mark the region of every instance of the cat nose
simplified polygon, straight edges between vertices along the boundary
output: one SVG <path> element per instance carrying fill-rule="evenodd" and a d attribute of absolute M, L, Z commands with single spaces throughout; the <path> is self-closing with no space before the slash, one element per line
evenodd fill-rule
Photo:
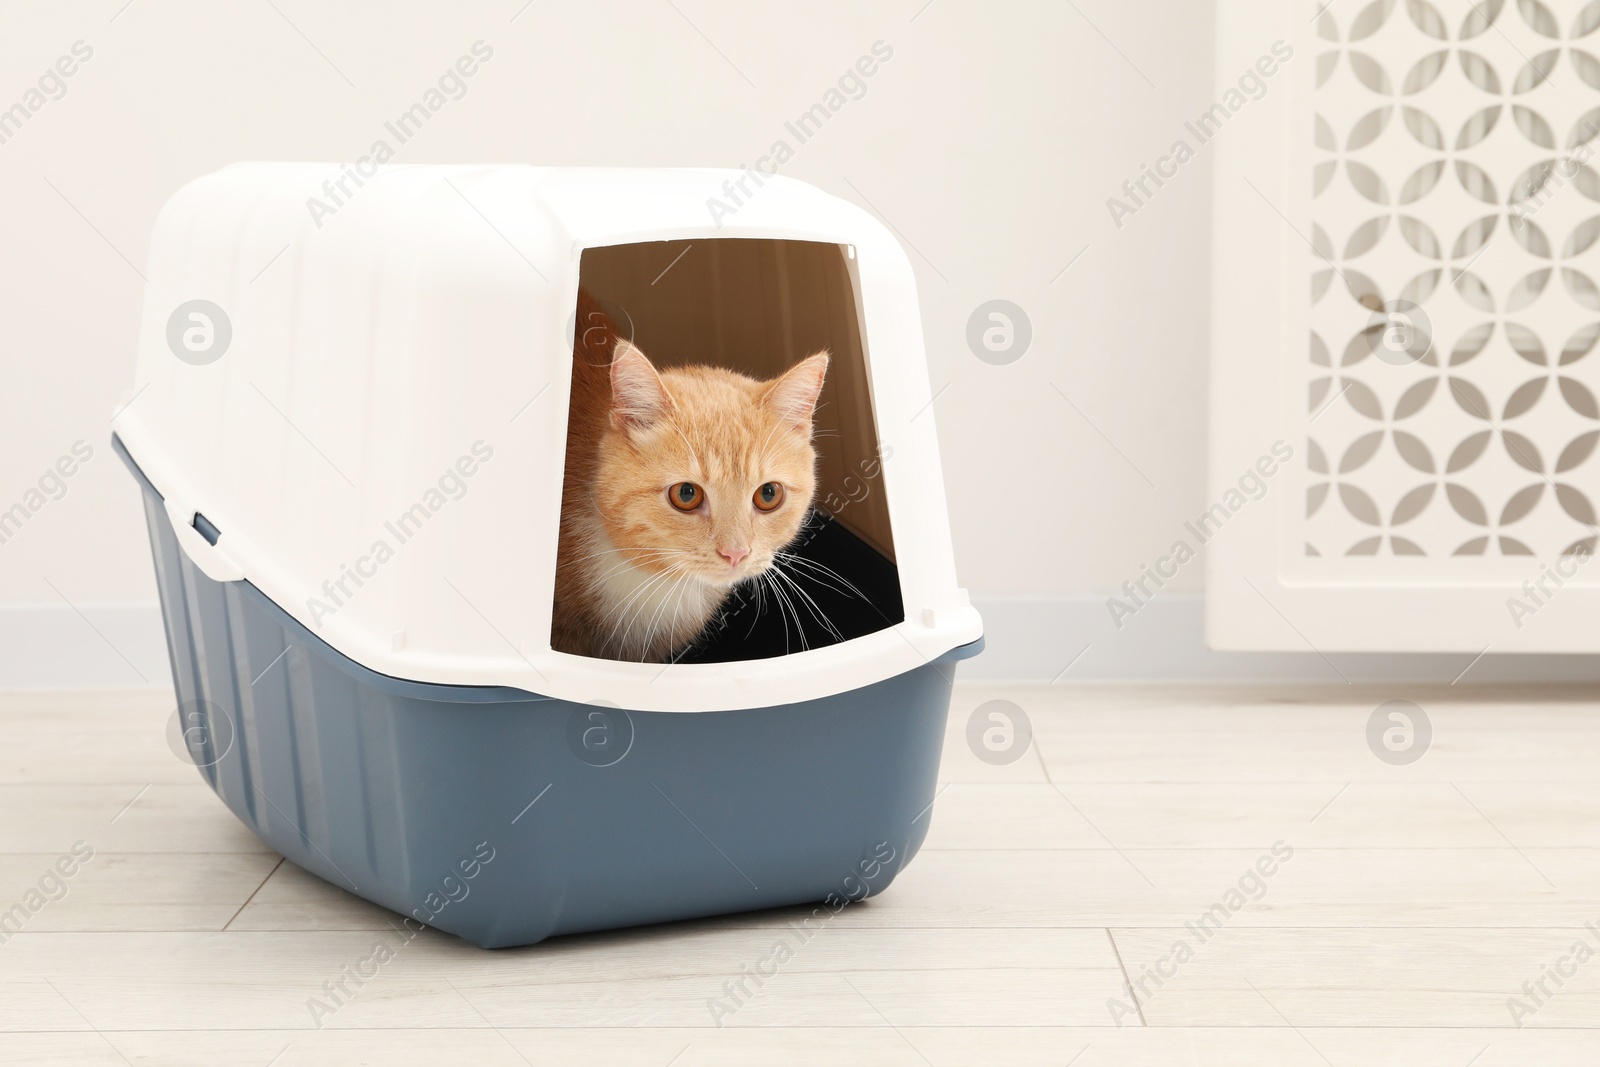
<path fill-rule="evenodd" d="M 751 549 L 747 547 L 719 548 L 717 553 L 732 566 L 736 566 L 749 555 Z"/>

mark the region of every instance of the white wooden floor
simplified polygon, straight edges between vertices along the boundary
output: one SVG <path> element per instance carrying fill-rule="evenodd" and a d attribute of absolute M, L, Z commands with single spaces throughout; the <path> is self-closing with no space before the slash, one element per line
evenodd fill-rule
<path fill-rule="evenodd" d="M 845 910 L 723 1027 L 713 1026 L 706 1002 L 771 944 L 784 912 L 564 939 L 526 949 L 486 952 L 430 930 L 410 944 L 318 1029 L 306 1001 L 370 950 L 388 914 L 309 876 L 262 849 L 161 737 L 172 701 L 150 694 L 0 694 L 0 912 L 19 900 L 77 839 L 96 854 L 0 951 L 0 1061 L 9 1064 L 315 1065 L 721 1064 L 1020 1065 L 1202 1065 L 1487 1067 L 1600 1063 L 1600 957 L 1586 961 L 1517 1026 L 1507 1001 L 1557 966 L 1579 940 L 1600 952 L 1600 709 L 1584 693 L 1009 689 L 969 686 L 958 689 L 931 834 L 921 855 L 883 896 Z M 1435 728 L 1431 751 L 1411 767 L 1388 766 L 1366 748 L 1366 721 L 1378 702 L 1403 695 L 1425 707 Z M 1009 767 L 983 764 L 965 747 L 967 713 L 997 696 L 1025 708 L 1037 732 L 1035 750 Z M 1185 929 L 1245 877 L 1277 841 L 1293 850 L 1250 901 L 1205 943 Z M 1197 948 L 1119 1020 L 1110 1007 L 1182 938 Z"/>

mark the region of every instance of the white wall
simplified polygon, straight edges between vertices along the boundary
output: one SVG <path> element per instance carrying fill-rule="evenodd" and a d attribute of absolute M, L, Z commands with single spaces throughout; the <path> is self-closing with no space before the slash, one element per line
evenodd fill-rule
<path fill-rule="evenodd" d="M 239 159 L 353 159 L 479 38 L 495 56 L 397 157 L 397 162 L 482 161 L 571 164 L 738 166 L 752 161 L 879 39 L 895 54 L 784 170 L 879 212 L 915 250 L 934 388 L 950 384 L 937 403 L 962 581 L 978 594 L 1069 595 L 1113 590 L 1161 552 L 1203 501 L 1209 178 L 1204 152 L 1118 230 L 1104 202 L 1179 135 L 1181 123 L 1212 100 L 1210 3 L 1018 2 L 830 0 L 804 7 L 711 0 L 543 0 L 469 4 L 260 2 L 223 4 L 145 0 L 50 6 L 7 0 L 0 7 L 0 109 L 22 98 L 41 73 L 82 39 L 94 54 L 0 151 L 0 282 L 5 389 L 0 390 L 0 510 L 14 502 L 80 438 L 96 455 L 0 552 L 0 609 L 49 604 L 111 605 L 155 599 L 134 486 L 108 449 L 108 413 L 129 388 L 148 234 L 159 205 L 187 179 Z M 980 362 L 965 343 L 967 318 L 979 303 L 998 296 L 1022 305 L 1033 322 L 1033 347 L 1007 367 Z M 1180 574 L 1178 589 L 1199 589 L 1199 566 Z"/>

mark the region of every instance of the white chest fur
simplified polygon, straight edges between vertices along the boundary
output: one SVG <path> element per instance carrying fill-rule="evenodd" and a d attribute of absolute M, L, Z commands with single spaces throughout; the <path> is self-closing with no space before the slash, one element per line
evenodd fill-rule
<path fill-rule="evenodd" d="M 609 654 L 624 659 L 656 660 L 681 647 L 702 630 L 725 596 L 725 591 L 711 586 L 691 575 L 675 575 L 644 569 L 632 562 L 601 532 L 596 531 L 586 562 L 590 583 L 598 601 Z"/>

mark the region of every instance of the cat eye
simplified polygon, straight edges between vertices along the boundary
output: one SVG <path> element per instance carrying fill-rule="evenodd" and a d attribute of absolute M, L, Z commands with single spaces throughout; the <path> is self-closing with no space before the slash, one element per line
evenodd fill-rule
<path fill-rule="evenodd" d="M 681 482 L 673 485 L 668 489 L 668 497 L 674 507 L 683 512 L 691 512 L 700 507 L 704 500 L 705 495 L 701 487 L 691 482 Z"/>
<path fill-rule="evenodd" d="M 753 495 L 753 501 L 757 509 L 764 512 L 769 512 L 774 510 L 783 503 L 785 496 L 782 485 L 775 482 L 768 482 L 760 486 Z"/>

